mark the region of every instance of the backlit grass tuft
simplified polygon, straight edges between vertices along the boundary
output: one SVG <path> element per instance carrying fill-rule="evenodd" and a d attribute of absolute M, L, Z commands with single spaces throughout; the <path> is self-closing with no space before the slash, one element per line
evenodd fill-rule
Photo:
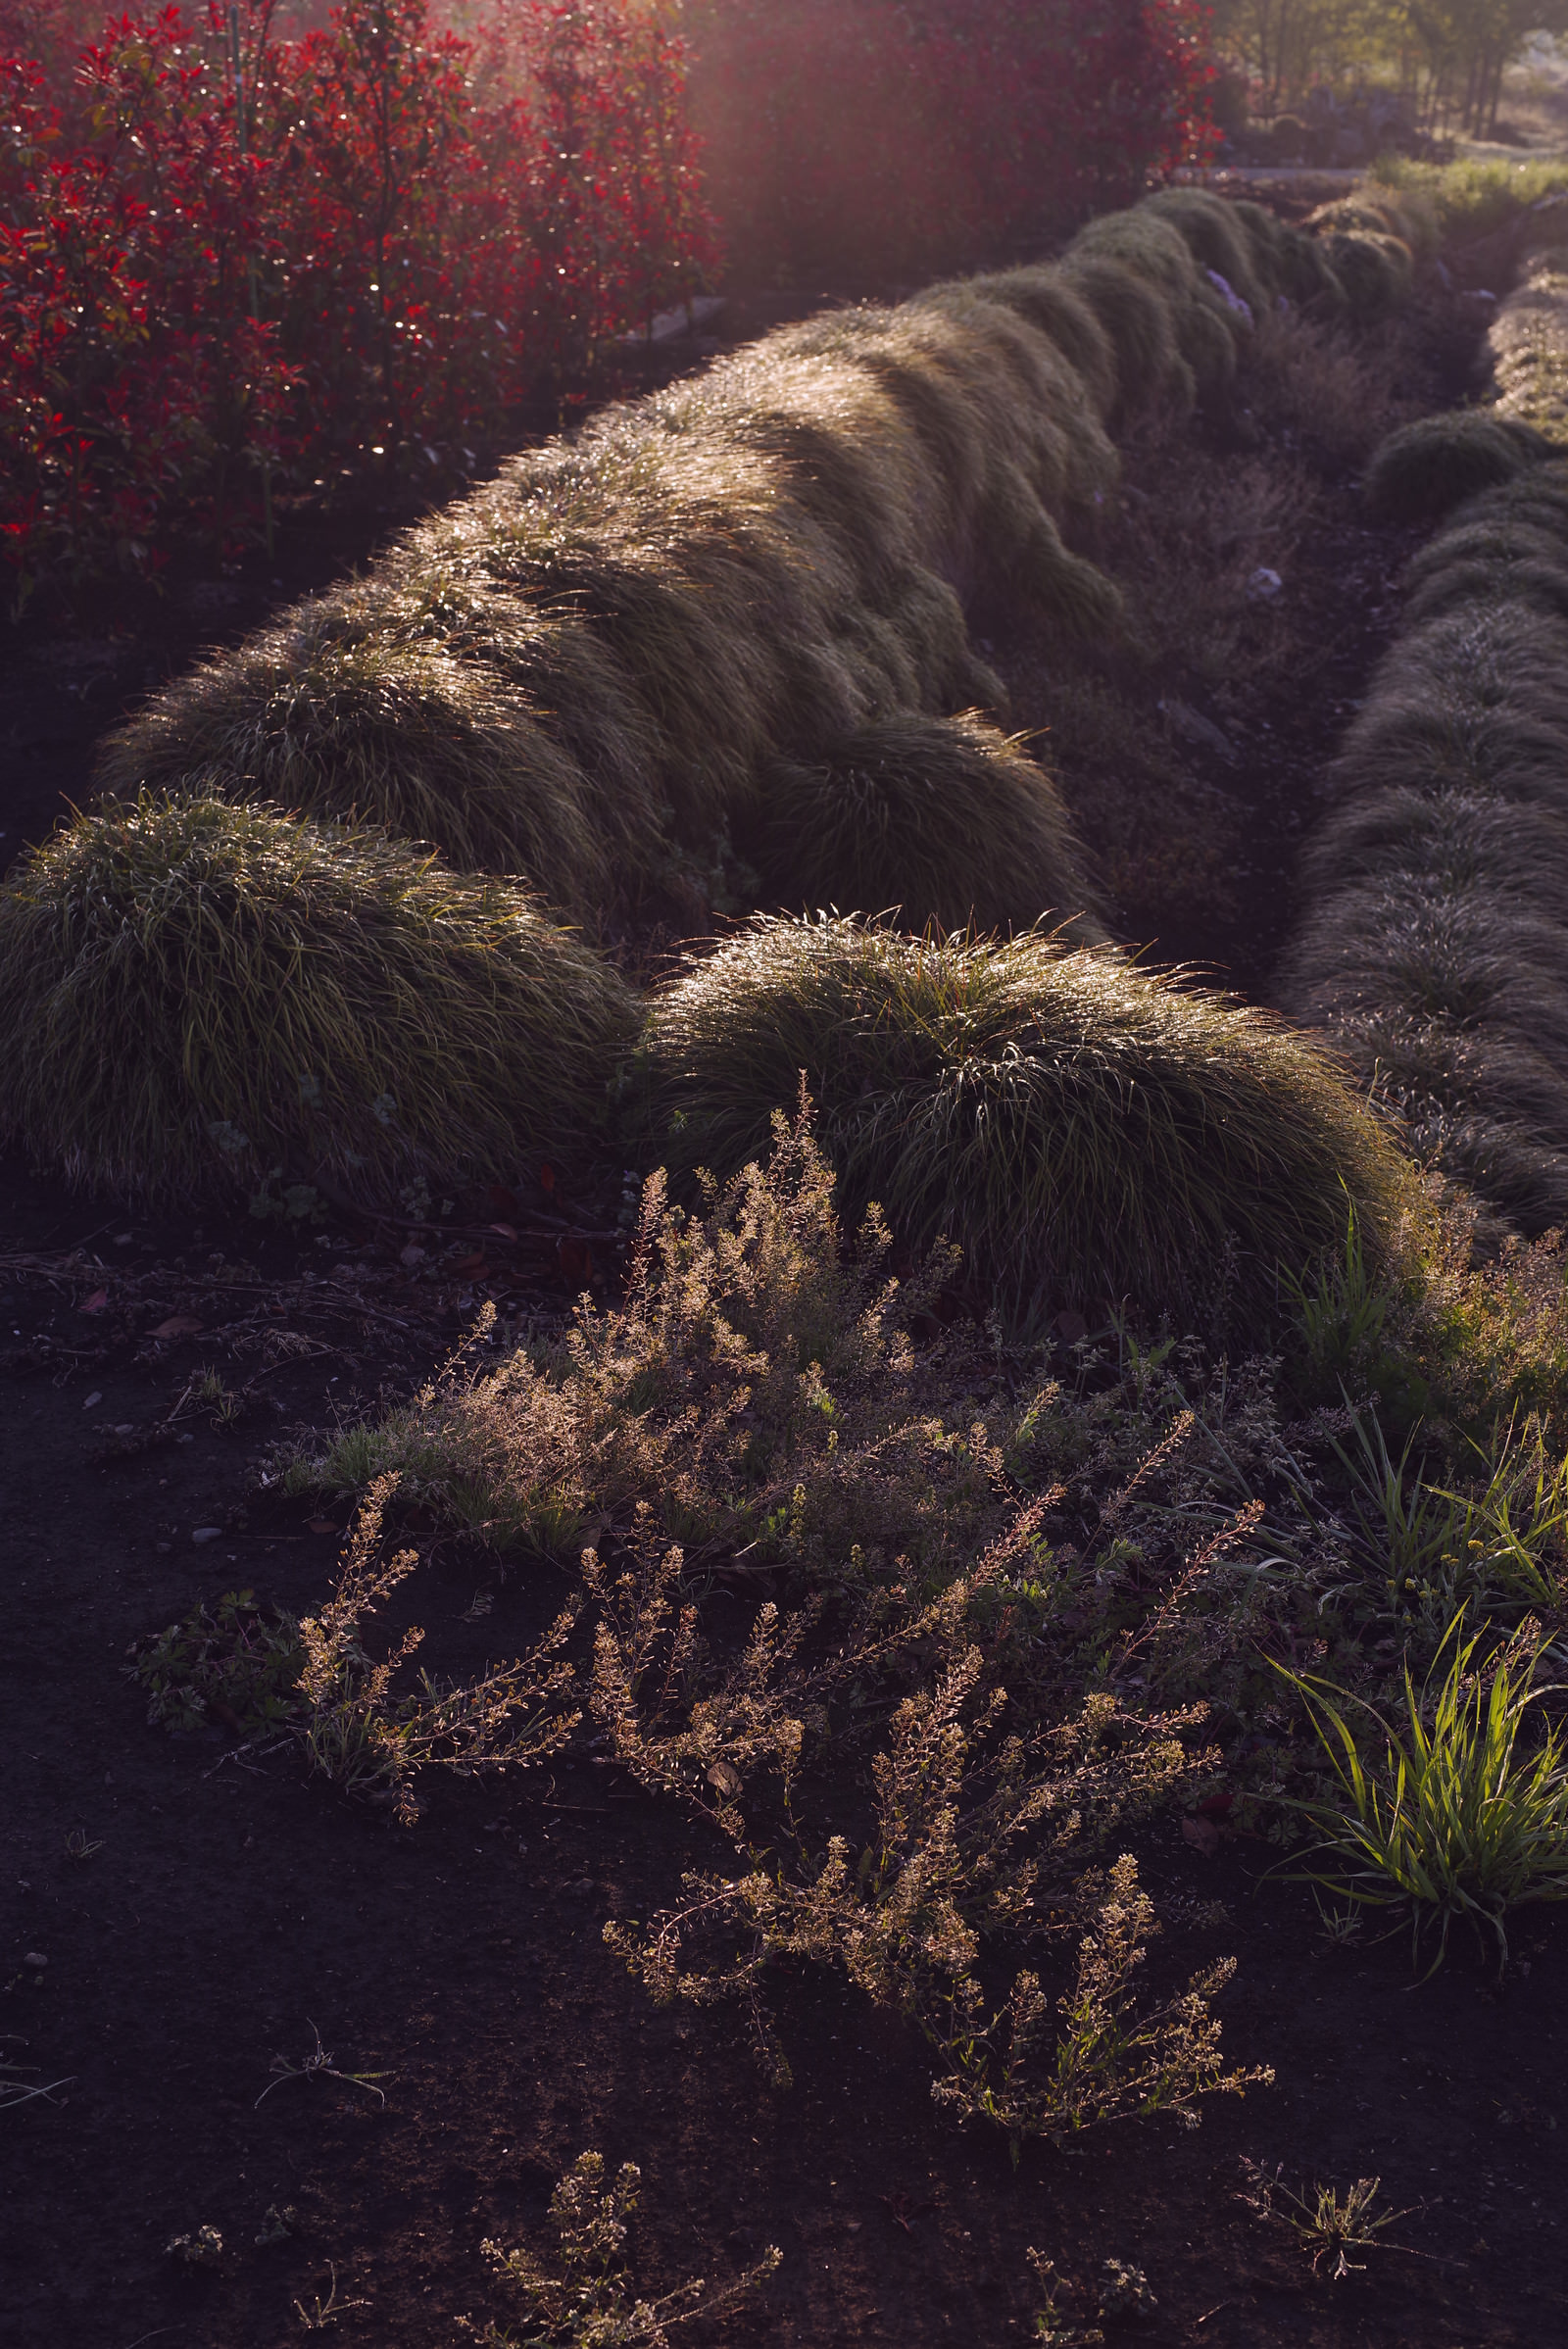
<path fill-rule="evenodd" d="M 1374 1254 L 1381 1250 L 1401 1181 L 1399 1162 L 1326 1058 L 1267 1015 L 1141 969 L 1118 952 L 1076 950 L 1044 933 L 1000 942 L 916 939 L 859 921 L 762 919 L 691 967 L 652 1003 L 647 1042 L 657 1150 L 678 1170 L 708 1167 L 721 1178 L 766 1149 L 771 1112 L 794 1099 L 804 1072 L 849 1213 L 877 1200 L 905 1245 L 916 1250 L 945 1235 L 963 1248 L 968 1281 L 1013 1313 L 1065 1304 L 1263 1326 L 1276 1307 L 1278 1278 L 1342 1241 L 1351 1201 Z"/>
<path fill-rule="evenodd" d="M 0 1132 L 74 1183 L 156 1199 L 249 1191 L 275 1169 L 372 1200 L 421 1177 L 508 1176 L 530 1158 L 578 1150 L 600 1123 L 614 1055 L 636 1026 L 635 1004 L 616 973 L 514 886 L 458 874 L 373 830 L 313 824 L 267 807 L 146 797 L 76 818 L 28 856 L 0 891 L 0 995 L 7 1008 L 6 1051 L 0 1062 Z"/>
<path fill-rule="evenodd" d="M 1027 929 L 1050 913 L 1059 920 L 1082 914 L 1092 902 L 1072 829 L 1054 780 L 1014 742 L 972 713 L 950 720 L 903 714 L 866 725 L 837 744 L 818 764 L 777 765 L 766 778 L 767 826 L 761 853 L 764 887 L 776 877 L 777 896 L 800 906 L 879 912 L 897 908 L 906 928 Z"/>

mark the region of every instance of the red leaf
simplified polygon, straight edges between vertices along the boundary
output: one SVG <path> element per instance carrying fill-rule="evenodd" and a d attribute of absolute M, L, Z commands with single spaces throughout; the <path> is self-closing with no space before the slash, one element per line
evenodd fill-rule
<path fill-rule="evenodd" d="M 486 1189 L 486 1204 L 495 1212 L 508 1217 L 515 1217 L 521 1213 L 519 1203 L 512 1191 L 501 1185 L 492 1184 Z"/>
<path fill-rule="evenodd" d="M 538 1177 L 539 1187 L 547 1194 L 553 1194 L 558 1186 L 554 1167 L 547 1162 L 540 1165 Z"/>
<path fill-rule="evenodd" d="M 107 1289 L 100 1289 L 91 1295 L 78 1309 L 84 1315 L 95 1316 L 105 1311 L 109 1301 Z"/>
<path fill-rule="evenodd" d="M 455 1260 L 453 1268 L 456 1272 L 466 1274 L 479 1274 L 487 1269 L 485 1254 L 480 1250 Z"/>
<path fill-rule="evenodd" d="M 559 1268 L 564 1279 L 581 1283 L 590 1280 L 593 1270 L 593 1257 L 591 1248 L 584 1242 L 567 1237 L 558 1240 L 556 1250 Z"/>
<path fill-rule="evenodd" d="M 318 1517 L 307 1521 L 307 1529 L 310 1533 L 318 1535 L 332 1535 L 342 1530 L 336 1522 Z"/>

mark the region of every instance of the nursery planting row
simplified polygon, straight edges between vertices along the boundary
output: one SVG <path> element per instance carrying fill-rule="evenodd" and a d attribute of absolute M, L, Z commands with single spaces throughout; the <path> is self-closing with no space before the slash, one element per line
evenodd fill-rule
<path fill-rule="evenodd" d="M 1563 2280 L 1530 2134 L 1554 2097 L 1560 1964 L 1529 1906 L 1568 1887 L 1568 1752 L 1550 1718 L 1568 1548 L 1568 1299 L 1558 1240 L 1525 1246 L 1430 1174 L 1298 1029 L 1125 954 L 1070 818 L 1094 775 L 1064 756 L 1065 791 L 995 718 L 1000 689 L 1098 630 L 1159 738 L 1172 684 L 1227 759 L 1269 748 L 1326 672 L 1284 680 L 1321 587 L 1364 614 L 1387 580 L 1389 534 L 1361 529 L 1330 429 L 1299 460 L 1299 412 L 1323 385 L 1408 416 L 1416 355 L 1464 315 L 1432 267 L 1430 214 L 1361 198 L 1298 235 L 1252 209 L 1179 192 L 1096 223 L 1061 259 L 796 329 L 538 453 L 163 696 L 105 748 L 111 794 L 27 856 L 0 893 L 0 1122 L 44 1170 L 8 1309 L 39 1410 L 11 1412 L 26 1680 L 12 2037 L 0 2082 L 22 2147 L 15 2301 L 27 2342 L 62 2337 L 89 2292 L 124 2341 L 175 2326 L 217 2349 L 344 2321 L 410 2343 L 647 2336 L 702 2312 L 737 2341 L 1076 2339 L 1271 2341 L 1337 2322 L 1509 2349 L 1524 2289 Z M 1554 611 L 1554 472 L 1532 426 L 1496 414 L 1396 439 L 1370 483 L 1390 514 L 1487 493 L 1425 556 L 1412 640 L 1529 569 L 1536 616 Z M 1160 555 L 1192 505 L 1139 521 L 1183 463 L 1217 530 L 1302 490 L 1321 504 L 1285 552 L 1243 527 L 1219 585 L 1248 693 L 1220 700 L 1203 608 L 1161 667 L 1130 544 Z M 1515 825 L 1549 886 L 1555 846 L 1545 789 L 1440 811 L 1474 877 Z M 61 1176 L 134 1202 L 58 1254 Z M 1437 638 L 1417 686 L 1447 666 L 1479 705 L 1460 641 Z M 1480 1058 L 1512 1042 L 1487 1004 L 1463 1014 Z M 1386 830 L 1417 830 L 1411 792 L 1384 794 Z M 1420 257 L 1416 325 L 1389 322 Z"/>
<path fill-rule="evenodd" d="M 242 1193 L 279 1177 L 373 1201 L 414 1180 L 504 1177 L 520 1155 L 590 1152 L 616 1091 L 627 1146 L 727 1173 L 758 1148 L 805 1069 L 852 1194 L 894 1205 L 910 1246 L 949 1230 L 1014 1306 L 1138 1293 L 1154 1308 L 1201 1292 L 1228 1248 L 1238 1311 L 1335 1236 L 1348 1187 L 1375 1250 L 1398 1187 L 1378 1135 L 1300 1042 L 1085 946 L 1104 934 L 1052 776 L 969 705 L 1002 700 L 969 636 L 965 606 L 1006 598 L 1063 638 L 1106 628 L 1118 591 L 1066 538 L 1115 480 L 1114 431 L 1149 406 L 1222 394 L 1260 307 L 1286 301 L 1370 318 L 1400 298 L 1411 262 L 1390 220 L 1330 220 L 1320 237 L 1189 190 L 1092 222 L 1057 263 L 938 287 L 910 304 L 821 317 L 507 465 L 495 482 L 409 532 L 365 577 L 309 603 L 157 697 L 104 751 L 106 802 L 34 854 L 0 898 L 0 949 L 18 1044 L 0 1099 L 9 1132 L 75 1177 L 156 1194 Z M 702 896 L 1015 932 L 1017 944 L 916 945 L 851 920 L 766 923 L 656 999 L 640 1061 L 617 1081 L 641 1015 L 615 971 L 556 925 Z M 971 1164 L 976 1119 L 1004 1143 L 987 1174 Z M 1040 1214 L 1020 1218 L 1009 1187 L 1027 1166 Z M 1125 1092 L 1150 1119 L 1128 1130 L 1112 1105 Z M 1076 1175 L 1055 1163 L 1054 1134 L 1072 1133 Z"/>
<path fill-rule="evenodd" d="M 1393 518 L 1440 523 L 1407 566 L 1399 637 L 1377 672 L 1332 774 L 1334 808 L 1307 847 L 1304 918 L 1281 975 L 1283 999 L 1300 1017 L 1330 1034 L 1361 1078 L 1397 1111 L 1409 1146 L 1529 1233 L 1561 1225 L 1568 1212 L 1568 968 L 1563 957 L 1562 913 L 1568 895 L 1568 446 L 1561 391 L 1568 366 L 1568 282 L 1563 276 L 1561 198 L 1528 215 L 1517 242 L 1518 284 L 1503 298 L 1489 338 L 1491 396 L 1483 405 L 1407 426 L 1378 451 L 1366 482 L 1372 506 Z"/>

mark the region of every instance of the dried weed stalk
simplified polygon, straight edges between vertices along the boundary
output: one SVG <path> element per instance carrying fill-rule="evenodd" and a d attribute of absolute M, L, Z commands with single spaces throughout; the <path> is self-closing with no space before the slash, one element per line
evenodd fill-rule
<path fill-rule="evenodd" d="M 763 1764 L 778 1781 L 768 1839 L 747 1843 L 736 1875 L 688 1875 L 685 1899 L 642 1926 L 611 1923 L 605 1936 L 659 2000 L 739 2001 L 776 2080 L 790 2072 L 764 2000 L 769 1969 L 793 1962 L 837 1965 L 875 2002 L 914 2023 L 940 2059 L 934 2094 L 962 2119 L 984 2116 L 1005 2129 L 1015 2149 L 1029 2135 L 1059 2137 L 1120 2114 L 1169 2110 L 1190 2121 L 1201 2093 L 1243 2087 L 1259 2074 L 1223 2072 L 1209 2000 L 1230 1971 L 1212 1967 L 1167 2007 L 1137 2013 L 1130 1983 L 1155 1923 L 1129 1856 L 1102 1873 L 1093 1862 L 1112 1835 L 1170 1801 L 1213 1756 L 1190 1756 L 1179 1735 L 1201 1721 L 1201 1706 L 1141 1717 L 1102 1690 L 1054 1721 L 1014 1704 L 995 1674 L 1001 1642 L 976 1639 L 975 1603 L 1001 1582 L 1056 1493 L 1030 1504 L 973 1571 L 924 1606 L 900 1591 L 861 1613 L 847 1639 L 815 1667 L 802 1660 L 811 1624 L 764 1609 L 748 1648 L 705 1687 L 694 1613 L 674 1614 L 675 1558 L 618 1585 L 619 1627 L 602 1627 L 592 1701 L 615 1754 L 643 1783 L 676 1792 L 742 1846 L 748 1782 Z M 1029 1971 L 994 2008 L 982 1978 L 991 1943 L 1057 1938 L 1085 1927 L 1075 1989 L 1055 2008 Z M 800 1784 L 808 1718 L 825 1743 L 833 1706 L 852 1715 L 838 1753 L 855 1750 L 854 1709 L 880 1713 L 881 1735 L 852 1789 L 813 1787 L 809 1817 Z M 895 1702 L 887 1688 L 901 1667 L 917 1685 Z"/>
<path fill-rule="evenodd" d="M 573 1600 L 524 1657 L 472 1683 L 440 1685 L 421 1672 L 416 1689 L 396 1694 L 393 1685 L 399 1669 L 419 1646 L 424 1634 L 411 1627 L 387 1658 L 373 1662 L 361 1643 L 361 1624 L 417 1566 L 417 1552 L 406 1549 L 385 1560 L 377 1558 L 384 1511 L 398 1481 L 392 1474 L 375 1480 L 360 1511 L 333 1593 L 323 1609 L 299 1624 L 305 1659 L 299 1685 L 307 1707 L 297 1727 L 310 1766 L 346 1790 L 393 1804 L 406 1824 L 418 1817 L 412 1785 L 419 1769 L 438 1764 L 470 1775 L 532 1764 L 562 1750 L 582 1714 L 564 1709 L 575 1670 L 562 1652 L 579 1610 Z"/>
<path fill-rule="evenodd" d="M 525 2329 L 517 2333 L 489 2321 L 481 2330 L 466 2318 L 459 2324 L 482 2349 L 667 2349 L 669 2329 L 677 2325 L 729 2314 L 779 2267 L 782 2254 L 771 2245 L 756 2265 L 726 2285 L 711 2288 L 699 2276 L 653 2301 L 632 2297 L 625 2267 L 628 2231 L 640 2198 L 641 2173 L 636 2164 L 624 2163 L 612 2185 L 605 2189 L 603 2156 L 587 2150 L 557 2183 L 549 2213 L 560 2237 L 557 2274 L 525 2247 L 509 2250 L 489 2238 L 480 2246 L 496 2279 L 520 2305 Z"/>

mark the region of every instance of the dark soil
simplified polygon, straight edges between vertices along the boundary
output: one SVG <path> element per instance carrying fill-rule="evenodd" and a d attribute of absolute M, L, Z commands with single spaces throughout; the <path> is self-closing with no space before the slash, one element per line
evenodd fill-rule
<path fill-rule="evenodd" d="M 480 2240 L 544 2242 L 549 2188 L 583 2147 L 643 2165 L 646 2205 L 634 2238 L 642 2289 L 732 2274 L 776 2241 L 784 2266 L 724 2340 L 775 2344 L 999 2342 L 1033 2331 L 1030 2245 L 1057 2263 L 1065 2317 L 1093 2325 L 1107 2259 L 1143 2268 L 1159 2306 L 1145 2320 L 1107 2318 L 1105 2338 L 1233 2349 L 1298 2342 L 1419 2349 L 1538 2349 L 1568 2336 L 1568 2274 L 1554 2146 L 1568 2083 L 1568 1939 L 1551 1912 L 1525 1912 L 1501 1982 L 1460 1944 L 1441 1975 L 1413 1988 L 1405 1944 L 1333 1946 L 1302 1887 L 1264 1879 L 1271 1850 L 1237 1836 L 1203 1857 L 1166 1821 L 1138 1852 L 1152 1891 L 1228 1904 L 1228 1922 L 1168 1929 L 1150 1959 L 1156 1987 L 1231 1951 L 1241 1963 L 1221 2005 L 1231 2062 L 1275 2066 L 1276 2084 L 1210 2105 L 1200 2130 L 1124 2125 L 1067 2153 L 955 2129 L 930 2104 L 930 2066 L 913 2034 L 831 1980 L 792 1980 L 777 1994 L 794 2089 L 768 2089 L 731 2014 L 652 2007 L 600 1938 L 607 1917 L 647 1917 L 718 1849 L 591 1756 L 502 1783 L 441 1782 L 413 1830 L 308 1785 L 291 1748 L 154 1732 L 124 1665 L 130 1644 L 223 1590 L 248 1587 L 301 1612 L 323 1596 L 339 1542 L 311 1504 L 271 1504 L 257 1473 L 276 1439 L 416 1382 L 462 1332 L 484 1293 L 511 1318 L 559 1316 L 569 1293 L 547 1252 L 464 1273 L 458 1244 L 404 1263 L 405 1233 L 283 1233 L 243 1221 L 156 1226 L 105 1202 L 78 1202 L 11 1160 L 0 1167 L 0 1485 L 7 1536 L 6 1901 L 0 1943 L 0 2054 L 52 2091 L 5 2114 L 0 2328 L 17 2349 L 127 2349 L 155 2337 L 194 2349 L 291 2341 L 336 2278 L 344 2337 L 426 2349 L 493 2311 Z M 5 850 L 86 793 L 91 742 L 131 698 L 199 648 L 364 552 L 331 522 L 298 536 L 268 575 L 192 583 L 160 607 L 127 596 L 116 629 L 27 630 L 2 688 L 10 749 Z M 408 1588 L 438 1674 L 515 1654 L 561 1602 L 564 1579 L 542 1567 L 507 1578 L 469 1546 L 416 1533 L 424 1563 Z M 1399 2220 L 1341 2283 L 1237 2200 L 1245 2155 L 1298 2188 L 1376 2176 Z M 1352 542 L 1343 515 L 1311 559 L 1344 704 L 1360 689 L 1396 548 Z M 207 1366 L 241 1398 L 230 1429 L 179 1401 Z M 378 2090 L 272 2072 L 313 2052 L 318 2029 L 340 2073 L 375 2073 Z M 1179 945 L 1250 972 L 1264 959 L 1250 927 Z M 180 2265 L 165 2245 L 209 2224 L 224 2244 L 212 2270 Z M 1242 894 L 1250 926 L 1284 866 L 1261 848 Z M 258 2245 L 270 2205 L 298 2212 L 290 2238 Z"/>
<path fill-rule="evenodd" d="M 647 2199 L 637 2240 L 646 2286 L 727 2274 L 778 2242 L 785 2265 L 726 2340 L 804 2345 L 1023 2338 L 1038 2305 L 1025 2249 L 1052 2256 L 1089 2320 L 1107 2257 L 1142 2267 L 1160 2306 L 1125 2334 L 1154 2343 L 1531 2344 L 1563 2338 L 1568 2277 L 1553 2149 L 1568 2083 L 1568 1947 L 1558 1918 L 1523 1916 L 1500 1986 L 1465 1946 L 1415 1989 L 1403 1942 L 1345 1951 L 1327 1942 L 1304 1890 L 1263 1878 L 1269 1848 L 1235 1838 L 1203 1858 L 1166 1822 L 1139 1852 L 1151 1889 L 1228 1903 L 1229 1922 L 1167 1931 L 1150 1965 L 1156 1984 L 1233 1951 L 1240 1971 L 1221 2002 L 1230 2060 L 1274 2065 L 1277 2084 L 1210 2105 L 1200 2130 L 1123 2125 L 1068 2154 L 956 2130 L 930 2105 L 930 2069 L 914 2036 L 831 1980 L 787 1982 L 778 2008 L 797 2084 L 782 2095 L 764 2085 L 731 2014 L 653 2008 L 599 1938 L 606 1917 L 645 1917 L 718 1849 L 589 1756 L 496 1785 L 442 1781 L 413 1830 L 307 1785 L 290 1746 L 245 1750 L 217 1731 L 177 1738 L 150 1729 L 123 1662 L 134 1639 L 236 1585 L 304 1611 L 325 1591 L 338 1542 L 307 1503 L 269 1508 L 255 1472 L 270 1440 L 423 1368 L 467 1319 L 468 1292 L 380 1244 L 287 1242 L 236 1228 L 154 1229 L 76 1204 L 12 1171 L 0 1192 L 6 1365 L 8 1912 L 0 1960 L 2 2052 L 54 2091 L 8 2113 L 0 2317 L 17 2349 L 123 2349 L 163 2330 L 191 2349 L 282 2343 L 337 2275 L 345 2336 L 424 2349 L 490 2306 L 480 2239 L 539 2240 L 552 2181 L 586 2145 L 643 2165 Z M 542 1568 L 507 1581 L 463 1545 L 417 1537 L 426 1560 L 411 1586 L 434 1671 L 470 1671 L 520 1648 L 562 1598 L 564 1578 Z M 1376 2175 L 1401 2219 L 1361 2272 L 1335 2285 L 1236 2199 L 1246 2155 L 1298 2185 Z M 171 1410 L 204 1365 L 249 1400 L 233 1433 Z M 275 2056 L 300 2064 L 318 2030 L 340 2072 L 374 2072 L 386 2099 L 327 2078 L 270 2080 Z M 509 1313 L 559 1311 L 563 1290 L 521 1275 L 497 1287 Z M 216 2270 L 182 2268 L 165 2244 L 207 2224 L 224 2239 Z M 270 2204 L 299 2212 L 292 2239 L 257 2246 Z M 178 1313 L 206 1327 L 163 1342 L 149 1333 Z"/>

